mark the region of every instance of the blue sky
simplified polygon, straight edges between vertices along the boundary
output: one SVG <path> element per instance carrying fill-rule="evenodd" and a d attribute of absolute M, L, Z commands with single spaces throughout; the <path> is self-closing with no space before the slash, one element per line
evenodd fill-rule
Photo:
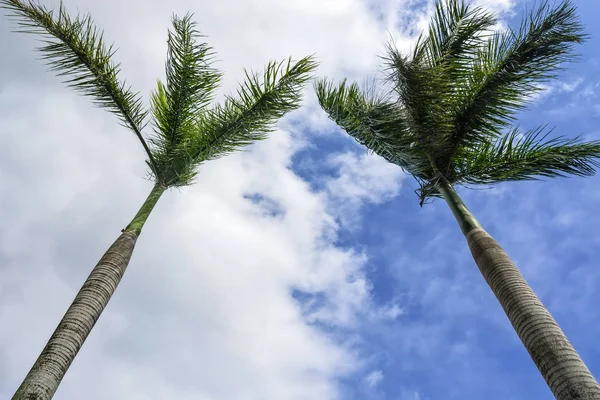
<path fill-rule="evenodd" d="M 203 166 L 196 186 L 165 194 L 144 230 L 125 279 L 65 379 L 55 398 L 79 399 L 84 390 L 88 399 L 322 400 L 552 399 L 551 395 L 472 260 L 463 237 L 447 206 L 439 200 L 419 208 L 415 182 L 394 166 L 370 155 L 328 121 L 308 92 L 306 106 L 285 120 L 270 139 L 242 152 Z M 139 147 L 112 117 L 66 89 L 42 65 L 29 38 L 11 33 L 5 17 L 0 20 L 0 52 L 12 55 L 0 63 L 0 184 L 0 249 L 0 398 L 10 396 L 94 263 L 128 221 L 149 189 Z M 260 69 L 269 58 L 298 57 L 315 51 L 322 62 L 318 74 L 361 81 L 375 73 L 382 43 L 391 34 L 402 48 L 408 48 L 428 18 L 424 2 L 400 0 L 207 1 L 139 2 L 65 1 L 70 10 L 90 11 L 112 40 L 118 41 L 124 76 L 145 95 L 163 70 L 165 33 L 171 12 L 195 11 L 200 28 L 216 48 L 225 76 L 223 94 L 235 88 L 243 66 Z M 595 311 L 600 301 L 598 268 L 600 176 L 505 184 L 485 190 L 459 191 L 482 225 L 503 245 L 596 376 L 600 376 L 600 314 Z M 599 11 L 594 0 L 575 1 L 590 40 L 578 48 L 583 60 L 568 67 L 518 119 L 524 129 L 547 123 L 559 134 L 600 140 Z M 532 1 L 479 1 L 500 11 L 504 21 L 513 26 Z"/>
<path fill-rule="evenodd" d="M 367 395 L 356 390 L 355 382 L 349 381 L 349 398 L 404 399 L 548 399 L 552 396 L 473 262 L 463 237 L 444 201 L 438 200 L 420 209 L 415 193 L 416 183 L 407 177 L 398 196 L 381 204 L 367 204 L 361 208 L 361 223 L 341 230 L 340 243 L 345 246 L 360 247 L 369 255 L 368 274 L 374 299 L 381 304 L 399 300 L 403 313 L 395 320 L 374 328 L 365 323 L 363 351 L 369 354 L 382 374 L 381 382 Z M 595 340 L 600 334 L 600 317 L 595 310 L 600 301 L 600 273 L 595 259 L 600 239 L 596 228 L 599 222 L 597 207 L 600 194 L 600 177 L 576 178 L 502 184 L 485 191 L 464 189 L 460 192 L 468 206 L 483 225 L 505 248 L 518 264 L 526 278 L 560 324 L 595 376 L 600 375 L 600 350 Z M 600 30 L 597 24 L 600 11 L 593 1 L 576 1 L 577 6 L 590 39 L 577 49 L 583 60 L 567 67 L 540 98 L 518 117 L 518 124 L 527 130 L 547 122 L 556 134 L 596 139 L 600 138 L 600 79 L 597 72 L 600 64 Z M 340 135 L 312 137 L 315 147 L 296 154 L 293 169 L 319 189 L 320 183 L 310 177 L 337 173 L 326 161 L 325 151 L 353 148 L 359 155 L 365 151 Z M 512 26 L 520 20 L 521 10 L 532 2 L 520 2 L 505 19 Z M 305 166 L 307 158 L 311 160 L 310 172 Z"/>

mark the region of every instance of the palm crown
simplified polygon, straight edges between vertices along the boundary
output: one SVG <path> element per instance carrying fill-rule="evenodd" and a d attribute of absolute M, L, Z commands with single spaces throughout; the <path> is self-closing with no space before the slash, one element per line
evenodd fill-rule
<path fill-rule="evenodd" d="M 151 95 L 150 110 L 146 109 L 140 96 L 119 79 L 119 65 L 112 62 L 111 58 L 115 51 L 113 45 L 106 45 L 101 31 L 95 27 L 89 15 L 70 17 L 62 6 L 55 12 L 33 1 L 1 0 L 0 4 L 9 10 L 23 31 L 40 34 L 44 37 L 44 45 L 39 49 L 50 66 L 73 88 L 93 98 L 96 105 L 103 107 L 117 115 L 122 124 L 135 133 L 145 150 L 152 178 L 163 188 L 190 185 L 196 173 L 196 169 L 202 162 L 219 157 L 265 137 L 280 117 L 300 106 L 302 88 L 316 64 L 312 57 L 306 57 L 295 63 L 290 60 L 269 63 L 262 75 L 246 72 L 246 79 L 235 96 L 227 96 L 223 104 L 211 107 L 214 92 L 220 83 L 221 73 L 210 65 L 215 56 L 212 48 L 198 41 L 199 35 L 189 13 L 183 18 L 173 17 L 173 28 L 168 34 L 168 51 L 165 82 L 158 81 L 157 89 Z M 148 114 L 152 117 L 153 134 L 145 135 L 142 131 L 149 121 Z"/>
<path fill-rule="evenodd" d="M 516 113 L 542 89 L 540 84 L 555 77 L 561 63 L 573 59 L 573 45 L 586 39 L 572 5 L 568 0 L 553 8 L 543 2 L 516 30 L 492 31 L 497 22 L 494 15 L 480 8 L 469 7 L 463 0 L 438 1 L 427 35 L 420 37 L 410 56 L 403 55 L 390 43 L 385 58 L 386 80 L 393 88 L 388 93 L 378 94 L 373 90 L 363 90 L 356 83 L 336 85 L 324 78 L 315 84 L 320 105 L 340 127 L 373 152 L 398 165 L 414 176 L 420 184 L 419 192 L 421 203 L 433 196 L 440 196 L 439 183 L 444 180 L 451 185 L 491 184 L 508 181 L 567 175 L 592 175 L 600 157 L 600 142 L 583 142 L 578 138 L 557 137 L 549 140 L 544 126 L 523 133 L 513 124 Z"/>

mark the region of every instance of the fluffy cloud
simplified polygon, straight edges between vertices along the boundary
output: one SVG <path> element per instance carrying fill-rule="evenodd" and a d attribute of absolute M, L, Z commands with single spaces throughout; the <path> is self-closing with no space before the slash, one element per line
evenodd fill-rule
<path fill-rule="evenodd" d="M 361 315 L 378 312 L 371 303 L 369 285 L 362 270 L 366 259 L 362 253 L 336 246 L 338 213 L 330 207 L 330 200 L 358 197 L 358 201 L 377 202 L 398 192 L 381 187 L 380 178 L 396 179 L 385 165 L 371 158 L 342 155 L 332 159 L 341 174 L 330 184 L 334 192 L 316 193 L 290 170 L 291 156 L 304 143 L 293 124 L 306 114 L 316 115 L 314 105 L 311 112 L 301 111 L 268 140 L 246 151 L 203 166 L 196 186 L 164 195 L 146 226 L 124 280 L 59 389 L 60 398 L 119 399 L 179 398 L 184 399 L 333 399 L 339 397 L 338 378 L 353 372 L 362 363 L 350 340 L 328 334 L 320 325 L 351 327 Z M 152 185 L 145 181 L 143 155 L 133 137 L 102 110 L 93 109 L 87 100 L 62 87 L 42 66 L 31 51 L 33 38 L 7 32 L 11 27 L 4 16 L 0 21 L 2 53 L 11 54 L 0 63 L 2 74 L 0 101 L 0 220 L 4 221 L 0 230 L 0 397 L 8 397 L 19 383 L 95 262 L 130 219 Z M 224 94 L 235 88 L 243 67 L 260 70 L 268 60 L 315 53 L 322 63 L 319 74 L 358 77 L 372 70 L 387 32 L 362 1 L 318 0 L 242 2 L 238 0 L 181 2 L 64 2 L 69 10 L 89 11 L 121 49 L 117 56 L 128 82 L 147 94 L 163 69 L 166 30 L 171 12 L 194 11 L 199 27 L 219 54 L 219 65 L 226 73 Z M 323 299 L 309 307 L 296 297 L 297 292 Z"/>
<path fill-rule="evenodd" d="M 382 158 L 372 154 L 338 153 L 330 156 L 328 161 L 330 165 L 334 167 L 339 171 L 339 175 L 327 183 L 327 189 L 333 197 L 345 199 L 350 199 L 353 201 L 363 201 L 367 200 L 371 202 L 378 203 L 391 198 L 397 195 L 400 189 L 400 181 L 404 175 L 398 167 L 389 163 Z"/>

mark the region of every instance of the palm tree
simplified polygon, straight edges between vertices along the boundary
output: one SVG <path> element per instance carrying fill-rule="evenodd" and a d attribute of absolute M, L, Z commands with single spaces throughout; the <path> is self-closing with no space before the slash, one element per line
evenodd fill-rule
<path fill-rule="evenodd" d="M 44 42 L 41 52 L 54 71 L 67 78 L 68 85 L 93 98 L 96 104 L 109 110 L 119 118 L 120 122 L 137 136 L 147 155 L 147 162 L 154 185 L 149 195 L 133 219 L 96 265 L 13 398 L 18 399 L 51 399 L 61 380 L 114 292 L 126 269 L 141 231 L 154 206 L 167 188 L 191 185 L 199 164 L 222 156 L 266 137 L 280 118 L 300 105 L 302 88 L 317 64 L 310 56 L 297 61 L 269 62 L 262 76 L 246 72 L 246 79 L 235 96 L 228 96 L 223 104 L 210 107 L 215 89 L 219 84 L 221 73 L 210 65 L 214 54 L 208 45 L 197 41 L 199 35 L 189 14 L 182 18 L 173 16 L 173 28 L 168 35 L 168 52 L 166 64 L 166 82 L 159 81 L 156 90 L 152 93 L 150 111 L 146 110 L 139 95 L 118 79 L 119 67 L 110 60 L 115 50 L 104 42 L 101 31 L 97 29 L 89 15 L 71 17 L 62 6 L 55 12 L 32 1 L 0 0 L 0 5 L 9 10 L 23 31 L 41 34 Z M 148 136 L 142 133 L 150 113 L 154 132 Z"/>
<path fill-rule="evenodd" d="M 568 0 L 551 7 L 546 1 L 529 14 L 517 30 L 492 31 L 497 22 L 495 15 L 481 8 L 470 7 L 462 0 L 438 1 L 426 35 L 421 35 L 410 55 L 403 55 L 390 43 L 385 60 L 386 81 L 391 87 L 385 92 L 348 83 L 335 84 L 325 78 L 314 84 L 320 104 L 332 120 L 362 145 L 408 172 L 419 182 L 420 203 L 438 197 L 443 198 L 451 209 L 466 239 L 475 261 L 530 355 L 557 399 L 600 399 L 600 387 L 576 351 L 500 245 L 484 230 L 462 201 L 455 189 L 457 185 L 469 186 L 568 175 L 589 176 L 599 167 L 600 142 L 584 142 L 577 138 L 547 138 L 544 127 L 523 133 L 513 125 L 514 116 L 540 89 L 540 84 L 554 77 L 561 63 L 572 58 L 573 46 L 585 39 L 575 8 Z"/>

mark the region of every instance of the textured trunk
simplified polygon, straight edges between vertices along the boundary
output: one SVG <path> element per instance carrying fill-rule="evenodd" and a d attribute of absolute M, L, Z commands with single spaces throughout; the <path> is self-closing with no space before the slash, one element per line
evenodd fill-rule
<path fill-rule="evenodd" d="M 156 185 L 136 216 L 115 242 L 111 246 L 96 265 L 73 301 L 43 350 L 14 396 L 12 400 L 46 400 L 52 398 L 66 372 L 113 294 L 123 275 L 132 255 L 136 241 L 147 218 L 164 190 L 161 186 Z"/>
<path fill-rule="evenodd" d="M 479 224 L 469 211 L 453 188 L 444 181 L 439 188 L 457 220 L 466 239 L 474 259 L 486 281 L 499 301 L 516 332 L 556 398 L 560 400 L 600 400 L 600 386 L 564 334 L 554 319 L 535 294 L 507 254 L 501 247 Z"/>

